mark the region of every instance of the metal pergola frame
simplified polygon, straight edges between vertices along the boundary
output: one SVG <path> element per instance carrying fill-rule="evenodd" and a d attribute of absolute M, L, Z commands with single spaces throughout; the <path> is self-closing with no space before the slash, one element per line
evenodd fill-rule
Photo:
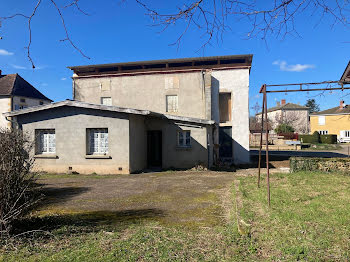
<path fill-rule="evenodd" d="M 266 158 L 267 180 L 267 196 L 268 206 L 271 207 L 270 182 L 269 161 L 269 157 L 268 142 L 269 136 L 267 112 L 267 93 L 277 93 L 300 92 L 323 91 L 343 90 L 342 91 L 350 89 L 350 82 L 338 81 L 322 81 L 324 82 L 304 83 L 282 84 L 267 85 L 267 84 L 262 85 L 261 89 L 260 89 L 259 93 L 263 94 L 263 98 L 261 118 L 260 146 L 259 151 L 258 174 L 258 182 L 257 184 L 260 188 L 261 168 L 261 157 L 263 140 L 264 126 L 264 119 L 265 121 L 266 148 Z M 311 88 L 309 86 L 321 85 L 325 84 L 330 85 L 336 83 L 337 87 Z M 274 90 L 268 90 L 268 87 L 275 87 L 280 89 Z M 298 89 L 287 89 L 289 87 L 295 87 L 298 86 Z M 282 90 L 280 88 L 287 88 Z"/>

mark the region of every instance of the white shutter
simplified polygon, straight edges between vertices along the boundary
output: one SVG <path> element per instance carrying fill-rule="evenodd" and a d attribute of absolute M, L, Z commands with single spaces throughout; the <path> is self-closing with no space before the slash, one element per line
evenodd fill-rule
<path fill-rule="evenodd" d="M 326 122 L 325 116 L 318 116 L 318 124 L 321 125 L 325 125 L 325 120 Z"/>

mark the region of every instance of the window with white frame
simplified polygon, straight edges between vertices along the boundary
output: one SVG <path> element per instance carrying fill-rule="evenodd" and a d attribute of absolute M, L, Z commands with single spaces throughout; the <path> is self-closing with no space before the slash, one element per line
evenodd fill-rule
<path fill-rule="evenodd" d="M 56 151 L 55 131 L 54 129 L 42 129 L 40 130 L 35 130 L 36 136 L 36 153 L 39 154 L 55 153 Z"/>
<path fill-rule="evenodd" d="M 87 136 L 88 148 L 87 146 L 88 151 L 87 153 L 89 154 L 104 155 L 108 154 L 108 129 L 106 128 L 96 128 L 91 129 L 87 129 Z"/>
<path fill-rule="evenodd" d="M 189 131 L 180 130 L 182 131 L 178 131 L 177 136 L 177 146 L 182 147 L 191 147 L 191 132 Z"/>
<path fill-rule="evenodd" d="M 325 125 L 325 120 L 326 122 L 325 116 L 318 116 L 318 124 L 321 125 Z"/>
<path fill-rule="evenodd" d="M 339 132 L 343 135 L 341 136 L 345 138 L 350 138 L 350 130 L 344 130 L 342 131 Z"/>
<path fill-rule="evenodd" d="M 328 134 L 328 130 L 320 130 L 317 132 L 321 135 L 327 135 Z"/>
<path fill-rule="evenodd" d="M 101 104 L 103 105 L 112 106 L 112 98 L 110 97 L 101 97 Z"/>
<path fill-rule="evenodd" d="M 178 96 L 176 95 L 167 95 L 166 98 L 166 112 L 178 112 Z"/>

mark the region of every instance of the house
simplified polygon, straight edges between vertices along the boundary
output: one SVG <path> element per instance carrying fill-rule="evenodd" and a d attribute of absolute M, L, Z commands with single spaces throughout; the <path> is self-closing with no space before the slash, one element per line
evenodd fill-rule
<path fill-rule="evenodd" d="M 295 132 L 303 134 L 309 133 L 309 108 L 298 104 L 290 103 L 286 103 L 286 99 L 282 99 L 281 102 L 277 102 L 276 107 L 268 108 L 267 113 L 267 117 L 271 126 L 273 131 L 279 124 L 287 124 L 291 126 L 295 129 Z M 255 115 L 259 121 L 261 118 L 261 112 Z"/>
<path fill-rule="evenodd" d="M 19 75 L 17 74 L 12 74 L 2 75 L 1 70 L 0 71 L 0 128 L 11 128 L 11 122 L 6 120 L 1 114 L 9 111 L 21 109 L 33 106 L 42 105 L 52 102 L 52 100 L 48 98 L 30 84 Z"/>
<path fill-rule="evenodd" d="M 344 101 L 340 101 L 340 105 L 326 110 L 311 114 L 310 117 L 310 121 L 311 133 L 318 131 L 321 135 L 330 134 L 337 135 L 338 141 L 343 142 L 350 142 L 350 106 L 346 105 Z"/>
<path fill-rule="evenodd" d="M 155 167 L 168 168 L 189 168 L 199 164 L 209 167 L 220 158 L 237 164 L 249 163 L 249 78 L 252 59 L 252 55 L 237 55 L 213 57 L 174 59 L 69 67 L 73 72 L 73 100 L 69 100 L 7 113 L 5 116 L 14 118 L 20 128 L 36 139 L 36 149 L 35 154 L 37 169 L 59 172 L 75 171 L 81 173 L 132 173 Z"/>
<path fill-rule="evenodd" d="M 350 84 L 350 60 L 344 72 L 341 77 L 340 81 L 347 84 Z"/>

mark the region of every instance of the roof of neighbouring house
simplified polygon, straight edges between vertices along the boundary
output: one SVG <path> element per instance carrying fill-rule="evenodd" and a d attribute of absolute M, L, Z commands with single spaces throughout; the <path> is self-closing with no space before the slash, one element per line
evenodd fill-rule
<path fill-rule="evenodd" d="M 350 106 L 346 105 L 342 108 L 339 107 L 341 106 L 339 106 L 325 110 L 311 114 L 310 116 L 321 115 L 331 115 L 346 114 L 350 114 Z"/>
<path fill-rule="evenodd" d="M 141 115 L 157 117 L 164 119 L 174 120 L 178 121 L 194 123 L 209 125 L 215 124 L 215 122 L 211 120 L 179 116 L 163 114 L 154 112 L 147 110 L 141 110 L 137 109 L 125 108 L 114 106 L 110 106 L 99 104 L 95 104 L 83 102 L 72 100 L 65 100 L 63 101 L 57 102 L 49 104 L 39 106 L 35 106 L 9 112 L 3 113 L 4 117 L 10 117 L 37 112 L 41 111 L 65 106 L 83 108 L 115 112 Z"/>
<path fill-rule="evenodd" d="M 298 105 L 300 104 L 289 103 L 285 103 L 287 104 L 283 105 L 272 107 L 267 110 L 267 112 L 271 112 L 281 110 L 309 110 L 309 107 Z M 262 113 L 263 112 L 260 112 L 256 114 L 258 115 Z"/>
<path fill-rule="evenodd" d="M 0 75 L 0 95 L 4 95 L 9 96 L 13 95 L 18 96 L 34 98 L 52 101 L 52 100 L 48 98 L 39 91 L 19 75 L 17 74 L 10 74 L 6 75 Z"/>
<path fill-rule="evenodd" d="M 340 80 L 345 82 L 350 83 L 350 60 L 346 68 L 345 69 L 345 70 Z"/>
<path fill-rule="evenodd" d="M 251 68 L 253 54 L 247 54 L 245 55 L 239 55 L 217 56 L 205 57 L 183 58 L 176 59 L 156 60 L 129 62 L 118 63 L 102 64 L 75 66 L 70 66 L 69 69 L 73 70 L 76 75 L 82 75 L 120 73 L 138 72 L 161 71 L 196 69 L 201 69 L 228 68 L 226 67 L 235 68 Z"/>

